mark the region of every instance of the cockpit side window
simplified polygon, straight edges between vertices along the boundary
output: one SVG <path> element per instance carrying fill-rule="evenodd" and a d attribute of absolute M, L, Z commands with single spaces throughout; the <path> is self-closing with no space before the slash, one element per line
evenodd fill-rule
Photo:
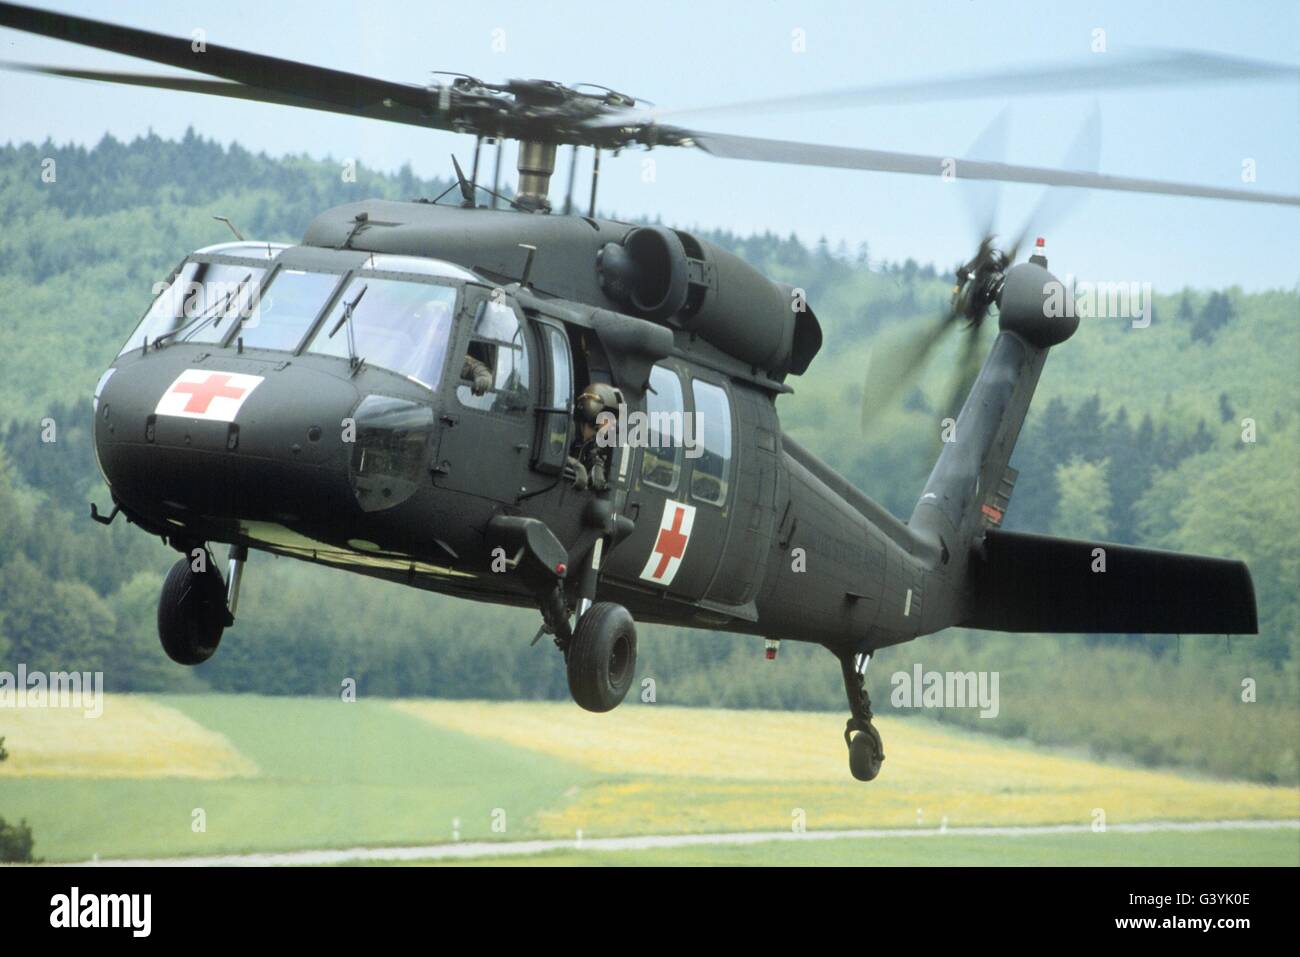
<path fill-rule="evenodd" d="M 481 302 L 476 311 L 468 348 L 458 372 L 462 381 L 457 388 L 458 400 L 465 406 L 486 411 L 521 413 L 527 410 L 530 404 L 529 352 L 526 331 L 509 303 L 490 297 Z"/>
<path fill-rule="evenodd" d="M 574 381 L 569 338 L 563 327 L 544 321 L 537 324 L 544 345 L 543 354 L 546 373 L 542 408 L 538 409 L 538 427 L 534 468 L 543 473 L 558 474 L 562 471 L 570 448 L 570 437 L 573 429 Z"/>
<path fill-rule="evenodd" d="M 395 371 L 431 389 L 437 389 L 441 383 L 459 290 L 454 286 L 371 276 L 360 274 L 351 280 L 330 310 L 308 347 L 309 352 L 348 358 L 350 334 L 356 355 L 371 365 Z"/>
<path fill-rule="evenodd" d="M 151 345 L 161 340 L 215 343 L 222 340 L 229 332 L 235 317 L 250 314 L 258 286 L 267 271 L 265 265 L 255 264 L 224 263 L 190 260 L 184 263 L 166 288 L 161 291 L 119 354 L 142 347 L 147 340 Z"/>

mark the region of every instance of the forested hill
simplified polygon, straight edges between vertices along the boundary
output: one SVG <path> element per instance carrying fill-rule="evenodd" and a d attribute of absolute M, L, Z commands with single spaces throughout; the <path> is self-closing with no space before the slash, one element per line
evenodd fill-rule
<path fill-rule="evenodd" d="M 367 197 L 433 198 L 449 184 L 304 157 L 273 159 L 189 135 L 178 143 L 150 137 L 126 144 L 107 138 L 92 149 L 26 144 L 0 147 L 0 651 L 0 671 L 22 662 L 43 669 L 103 668 L 109 689 L 214 688 L 272 693 L 335 694 L 343 677 L 356 678 L 362 694 L 559 698 L 567 695 L 558 655 L 527 645 L 536 616 L 451 600 L 256 555 L 250 565 L 240 619 L 214 660 L 192 673 L 169 664 L 158 649 L 153 616 L 161 577 L 172 556 L 159 542 L 120 522 L 106 530 L 85 518 L 89 500 L 108 503 L 89 448 L 89 394 L 150 299 L 152 287 L 187 251 L 231 238 L 218 214 L 259 240 L 298 241 L 311 217 L 332 205 Z M 1262 634 L 1258 638 L 1066 637 L 979 635 L 954 631 L 887 651 L 874 669 L 873 692 L 886 711 L 890 673 L 920 660 L 927 668 L 1000 671 L 1003 716 L 990 723 L 951 710 L 936 715 L 998 733 L 1121 753 L 1148 763 L 1179 763 L 1262 780 L 1297 780 L 1295 729 L 1300 718 L 1299 550 L 1300 420 L 1293 397 L 1300 328 L 1296 289 L 1254 294 L 1231 290 L 1165 290 L 1149 328 L 1135 330 L 1127 320 L 1085 320 L 1075 338 L 1052 354 L 1013 463 L 1021 472 L 1007 519 L 1011 527 L 1242 558 L 1250 563 L 1260 603 Z M 860 406 L 868 357 L 937 313 L 949 284 L 931 265 L 877 262 L 889 237 L 838 250 L 790 236 L 710 236 L 776 278 L 804 288 L 826 331 L 824 351 L 779 405 L 784 426 L 897 514 L 907 516 L 932 463 L 956 340 L 936 357 L 925 380 L 862 432 Z M 777 665 L 763 664 L 760 643 L 742 638 L 644 628 L 641 671 L 656 679 L 659 702 L 843 709 L 835 662 L 823 650 L 785 644 Z M 1244 679 L 1257 683 L 1258 701 L 1241 703 Z M 56 423 L 56 442 L 40 441 L 47 420 Z"/>

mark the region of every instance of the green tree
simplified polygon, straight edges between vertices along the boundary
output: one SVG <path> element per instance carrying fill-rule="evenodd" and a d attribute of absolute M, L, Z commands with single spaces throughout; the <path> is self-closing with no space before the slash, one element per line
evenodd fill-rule
<path fill-rule="evenodd" d="M 1057 467 L 1056 476 L 1060 494 L 1054 531 L 1062 535 L 1098 541 L 1108 539 L 1110 532 L 1109 515 L 1111 508 L 1111 498 L 1107 477 L 1108 461 L 1090 462 L 1075 457 Z"/>
<path fill-rule="evenodd" d="M 1138 506 L 1150 543 L 1171 549 L 1241 559 L 1251 568 L 1260 614 L 1260 637 L 1256 644 L 1264 658 L 1276 666 L 1291 656 L 1291 646 L 1300 629 L 1300 608 L 1294 600 L 1296 582 L 1300 580 L 1300 554 L 1294 544 L 1300 540 L 1300 513 L 1286 504 L 1294 501 L 1300 462 L 1292 444 L 1281 448 L 1251 446 L 1217 460 L 1208 454 L 1187 459 L 1180 468 L 1161 477 Z"/>
<path fill-rule="evenodd" d="M 28 863 L 33 862 L 32 854 L 34 842 L 31 830 L 24 819 L 17 825 L 11 826 L 0 816 L 0 863 Z M 10 756 L 4 746 L 5 737 L 0 736 L 0 764 Z"/>
<path fill-rule="evenodd" d="M 1193 325 L 1191 334 L 1193 339 L 1208 343 L 1213 341 L 1216 334 L 1234 318 L 1235 310 L 1231 300 L 1225 292 L 1216 291 L 1211 293 Z"/>
<path fill-rule="evenodd" d="M 0 863 L 33 863 L 34 838 L 30 827 L 24 819 L 15 825 L 10 825 L 0 816 Z"/>

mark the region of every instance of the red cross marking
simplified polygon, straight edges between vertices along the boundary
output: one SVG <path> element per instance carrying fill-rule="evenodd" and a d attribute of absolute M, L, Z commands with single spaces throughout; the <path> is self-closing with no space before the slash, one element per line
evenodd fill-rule
<path fill-rule="evenodd" d="M 662 578 L 666 571 L 671 560 L 675 558 L 680 559 L 684 554 L 688 540 L 688 536 L 681 533 L 681 527 L 685 511 L 684 507 L 678 506 L 673 519 L 672 527 L 667 529 L 661 529 L 653 551 L 661 556 L 653 577 Z"/>
<path fill-rule="evenodd" d="M 231 375 L 221 373 L 212 373 L 202 382 L 179 382 L 172 387 L 174 392 L 187 392 L 191 394 L 183 411 L 202 414 L 207 412 L 212 400 L 218 397 L 237 399 L 243 396 L 247 390 L 241 387 L 228 386 Z"/>

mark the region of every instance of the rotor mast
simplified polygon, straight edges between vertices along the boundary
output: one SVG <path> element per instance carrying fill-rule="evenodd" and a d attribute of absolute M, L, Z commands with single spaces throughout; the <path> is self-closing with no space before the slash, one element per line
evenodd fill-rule
<path fill-rule="evenodd" d="M 549 212 L 551 208 L 549 197 L 550 180 L 555 168 L 556 143 L 537 140 L 520 141 L 517 160 L 518 180 L 516 203 L 526 210 L 538 212 Z"/>

